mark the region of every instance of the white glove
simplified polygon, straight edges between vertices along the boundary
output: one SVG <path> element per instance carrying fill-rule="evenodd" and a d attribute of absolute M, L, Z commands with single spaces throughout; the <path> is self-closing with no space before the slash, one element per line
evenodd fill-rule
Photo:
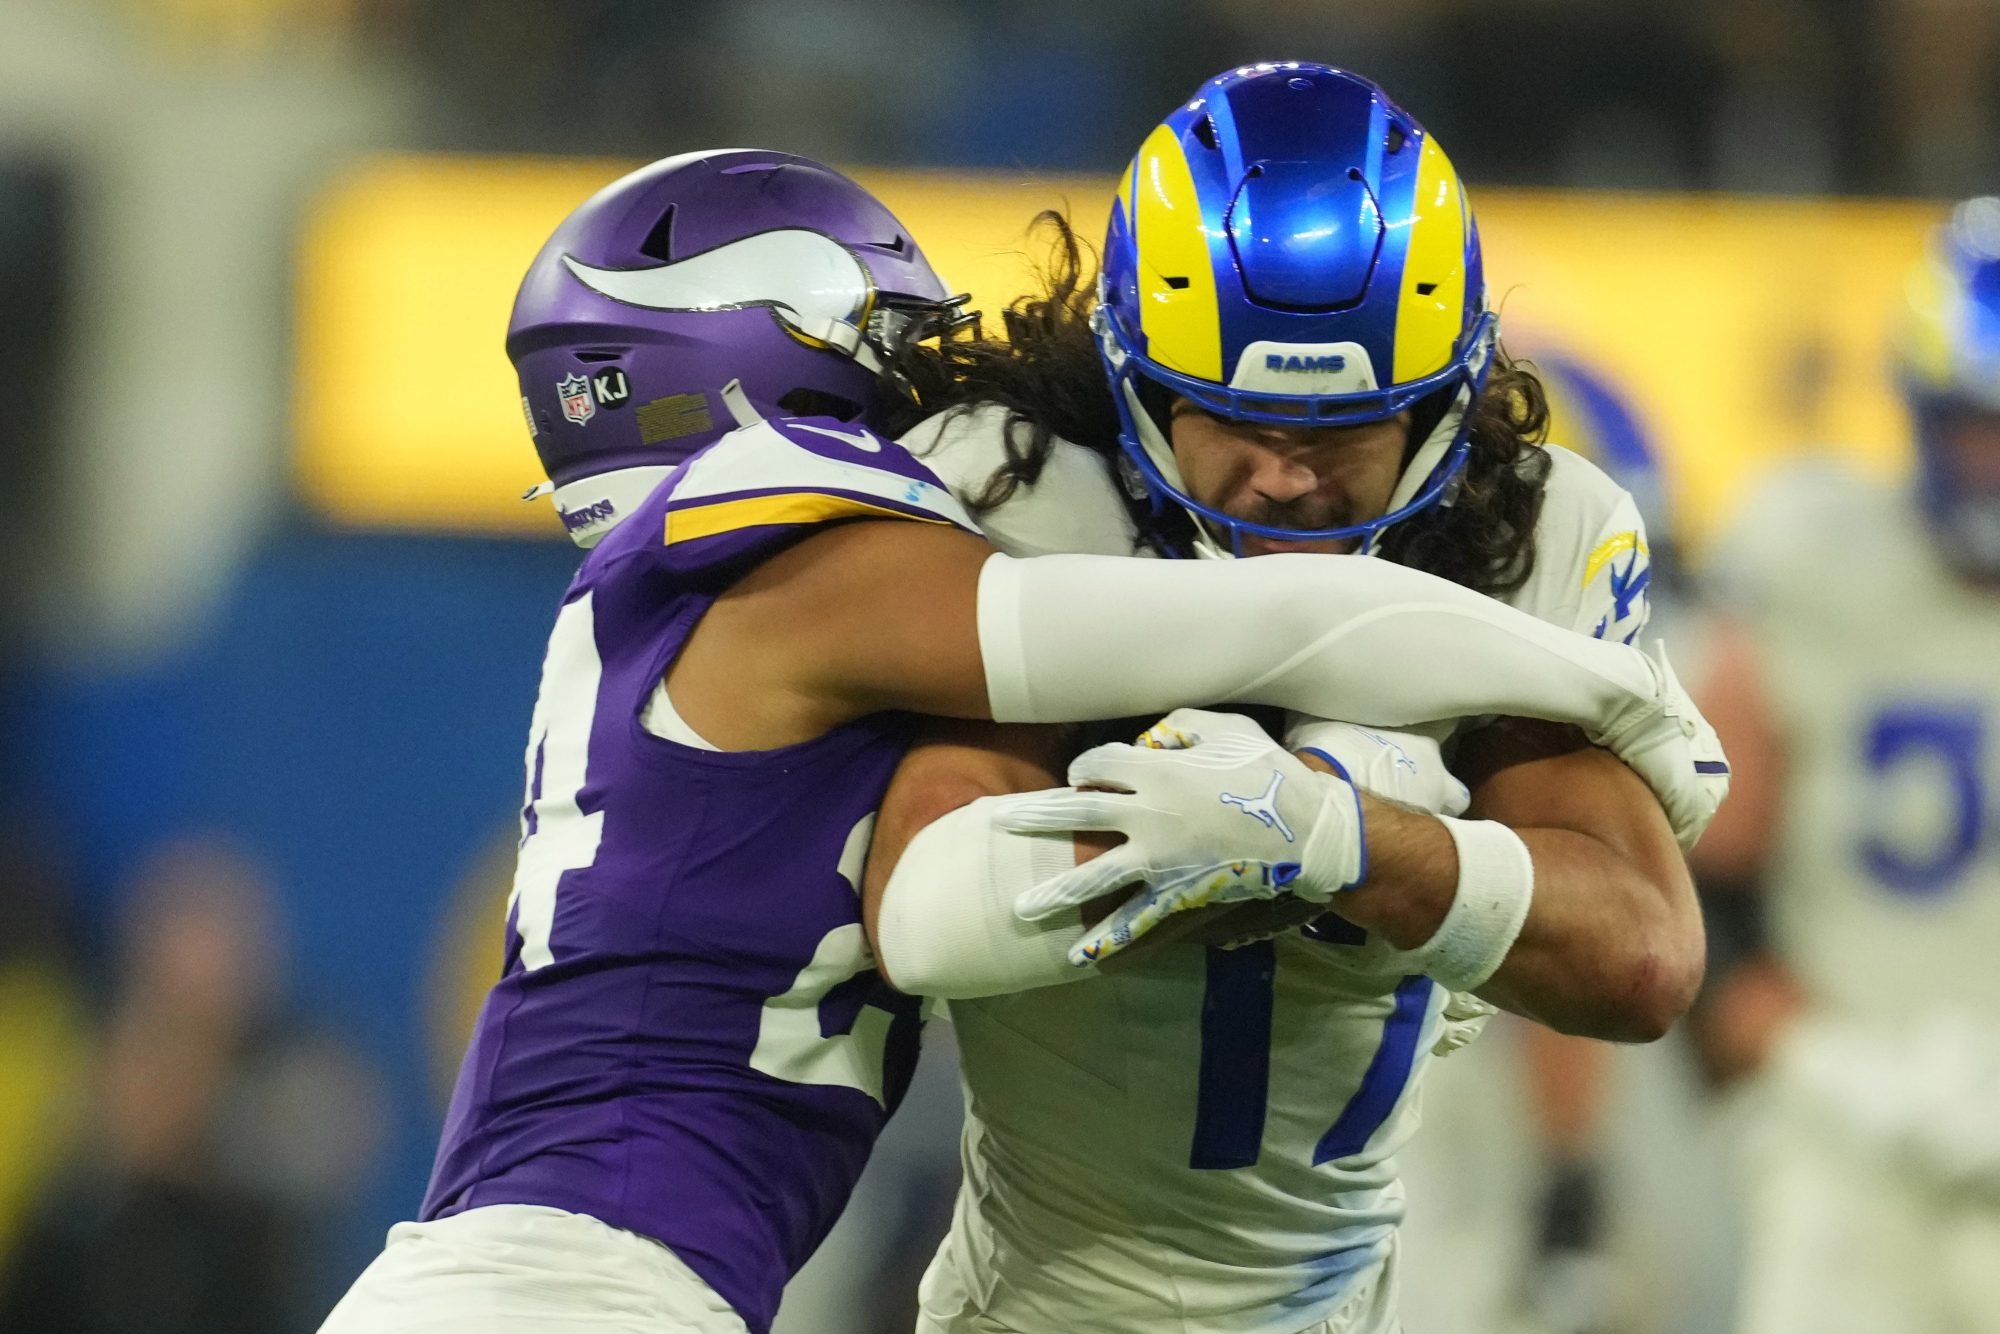
<path fill-rule="evenodd" d="M 1452 991 L 1441 1013 L 1441 1025 L 1438 1037 L 1432 1048 L 1433 1055 L 1441 1057 L 1462 1049 L 1478 1037 L 1497 1010 L 1495 1006 L 1472 993 Z"/>
<path fill-rule="evenodd" d="M 1296 714 L 1290 717 L 1284 744 L 1289 751 L 1315 751 L 1355 787 L 1370 794 L 1409 807 L 1444 816 L 1460 816 L 1469 806 L 1469 790 L 1445 766 L 1438 741 L 1421 731 L 1372 728 L 1346 722 L 1318 719 Z"/>
<path fill-rule="evenodd" d="M 1031 921 L 1082 905 L 1135 881 L 1146 885 L 1071 947 L 1069 958 L 1081 967 L 1119 953 L 1170 915 L 1211 904 L 1270 898 L 1283 891 L 1319 903 L 1365 876 L 1365 846 L 1358 792 L 1337 776 L 1314 772 L 1241 715 L 1178 709 L 1144 735 L 1139 745 L 1105 744 L 1076 757 L 1067 774 L 1074 787 L 1007 798 L 994 824 L 1016 832 L 1114 830 L 1127 840 L 1110 852 L 1045 881 L 1017 902 L 1017 914 Z"/>
<path fill-rule="evenodd" d="M 1664 643 L 1656 640 L 1646 660 L 1656 674 L 1656 692 L 1653 700 L 1634 709 L 1590 740 L 1611 750 L 1649 784 L 1666 813 L 1683 853 L 1692 850 L 1726 796 L 1730 780 L 1729 766 L 1716 733 L 1681 686 L 1666 656 Z"/>

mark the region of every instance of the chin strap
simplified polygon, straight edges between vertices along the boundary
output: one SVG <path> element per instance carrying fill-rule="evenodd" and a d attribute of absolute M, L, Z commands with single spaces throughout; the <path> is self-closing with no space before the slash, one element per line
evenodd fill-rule
<path fill-rule="evenodd" d="M 833 319 L 812 333 L 829 348 L 853 360 L 878 375 L 882 369 L 882 363 L 875 349 L 865 337 L 861 328 L 845 320 Z"/>
<path fill-rule="evenodd" d="M 746 427 L 758 424 L 764 420 L 743 389 L 740 379 L 732 378 L 719 391 L 724 404 L 738 427 Z"/>
<path fill-rule="evenodd" d="M 1383 513 L 1392 514 L 1410 503 L 1427 483 L 1452 445 L 1472 401 L 1473 380 L 1460 385 L 1450 406 L 1405 467 Z M 1360 547 L 1360 554 L 1375 555 L 1388 529 L 1383 526 L 1371 532 Z M 1448 488 L 1435 504 L 1450 506 L 1454 499 L 1454 488 Z"/>
<path fill-rule="evenodd" d="M 1141 446 L 1160 475 L 1171 489 L 1185 494 L 1187 489 L 1181 476 L 1169 441 L 1138 396 L 1135 376 L 1120 376 L 1119 392 L 1124 396 Z M 1198 559 L 1235 559 L 1233 539 L 1219 537 L 1202 515 L 1183 506 L 1183 511 L 1192 519 L 1195 535 L 1191 545 L 1191 553 Z"/>

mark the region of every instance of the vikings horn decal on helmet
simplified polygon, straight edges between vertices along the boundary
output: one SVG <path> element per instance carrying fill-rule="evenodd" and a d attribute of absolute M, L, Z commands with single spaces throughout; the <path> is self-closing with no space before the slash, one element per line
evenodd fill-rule
<path fill-rule="evenodd" d="M 1457 175 L 1437 142 L 1377 86 L 1356 75 L 1321 65 L 1289 62 L 1240 68 L 1211 80 L 1148 137 L 1122 179 L 1107 236 L 1095 324 L 1121 421 L 1121 443 L 1157 507 L 1176 502 L 1196 517 L 1203 554 L 1234 553 L 1246 533 L 1290 539 L 1358 539 L 1371 550 L 1389 525 L 1445 497 L 1467 454 L 1468 409 L 1485 381 L 1497 339 L 1496 318 L 1486 309 L 1477 227 Z M 1382 420 L 1437 398 L 1415 415 L 1429 429 L 1408 458 L 1386 514 L 1363 524 L 1324 530 L 1284 530 L 1231 518 L 1185 493 L 1157 408 L 1160 392 L 1185 397 L 1221 417 L 1289 425 L 1349 425 Z"/>
<path fill-rule="evenodd" d="M 714 150 L 666 158 L 618 180 L 576 209 L 557 229 L 528 270 L 516 299 L 506 344 L 527 404 L 535 443 L 565 525 L 579 545 L 590 546 L 686 459 L 737 424 L 722 391 L 737 380 L 752 412 L 765 416 L 820 415 L 867 423 L 886 368 L 901 345 L 943 331 L 966 319 L 902 224 L 875 198 L 848 178 L 808 159 L 762 150 Z"/>
<path fill-rule="evenodd" d="M 666 312 L 715 311 L 765 305 L 796 333 L 811 342 L 836 347 L 880 368 L 861 338 L 874 293 L 868 273 L 854 254 L 829 237 L 802 229 L 783 229 L 747 237 L 693 257 L 645 269 L 623 270 L 598 269 L 565 255 L 562 262 L 587 287 L 620 302 Z M 800 280 L 782 296 L 772 296 L 769 274 L 790 273 Z"/>
<path fill-rule="evenodd" d="M 1954 442 L 1964 427 L 1985 424 L 1989 435 L 2000 438 L 2000 197 L 1981 197 L 1961 203 L 1935 232 L 1907 283 L 1907 303 L 1894 344 L 1896 376 L 1910 412 L 1917 446 L 1918 493 L 1949 561 L 1979 579 L 2000 579 L 2000 490 L 1965 473 Z"/>

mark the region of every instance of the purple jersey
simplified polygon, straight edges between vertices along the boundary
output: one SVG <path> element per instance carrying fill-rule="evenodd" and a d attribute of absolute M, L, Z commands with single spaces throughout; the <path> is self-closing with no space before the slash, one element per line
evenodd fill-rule
<path fill-rule="evenodd" d="M 642 708 L 712 599 L 746 568 L 821 524 L 865 517 L 950 523 L 972 530 L 974 524 L 930 472 L 897 445 L 826 418 L 763 423 L 730 433 L 684 465 L 591 551 L 566 594 L 551 640 L 529 738 L 522 846 L 510 905 L 505 972 L 484 1003 L 456 1088 L 421 1217 L 427 1220 L 488 1204 L 533 1203 L 585 1214 L 666 1243 L 760 1333 L 768 1328 L 784 1286 L 834 1223 L 912 1069 L 919 1029 L 916 1002 L 890 991 L 875 972 L 860 920 L 858 882 L 876 807 L 912 733 L 908 715 L 878 714 L 782 750 L 722 754 L 666 741 L 641 726 Z"/>

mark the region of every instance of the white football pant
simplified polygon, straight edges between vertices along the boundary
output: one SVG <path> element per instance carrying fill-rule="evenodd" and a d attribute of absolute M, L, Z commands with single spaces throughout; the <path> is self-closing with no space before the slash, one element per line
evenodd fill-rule
<path fill-rule="evenodd" d="M 384 1251 L 363 1273 L 321 1327 L 320 1334 L 528 1334 L 532 1331 L 586 1331 L 590 1334 L 747 1334 L 743 1320 L 666 1246 L 583 1215 L 537 1206 L 496 1204 L 427 1223 L 401 1223 L 390 1230 Z"/>
<path fill-rule="evenodd" d="M 1746 1145 L 1746 1249 L 1738 1330 L 1747 1334 L 2000 1334 L 2000 1207 L 1990 1195 L 1946 1192 L 1895 1164 L 1851 1152 L 1827 1135 L 1824 1127 L 1774 1116 L 1753 1129 Z"/>
<path fill-rule="evenodd" d="M 919 1292 L 920 1308 L 914 1334 L 1073 1334 L 1072 1330 L 1017 1330 L 979 1312 L 951 1255 L 951 1239 L 947 1239 L 925 1274 Z M 1364 1277 L 1332 1316 L 1302 1329 L 1279 1324 L 1270 1324 L 1271 1334 L 1402 1334 L 1394 1313 L 1398 1294 L 1397 1257 L 1393 1246 L 1386 1258 Z M 1199 1328 L 1189 1322 L 1184 1329 L 1192 1334 Z"/>

